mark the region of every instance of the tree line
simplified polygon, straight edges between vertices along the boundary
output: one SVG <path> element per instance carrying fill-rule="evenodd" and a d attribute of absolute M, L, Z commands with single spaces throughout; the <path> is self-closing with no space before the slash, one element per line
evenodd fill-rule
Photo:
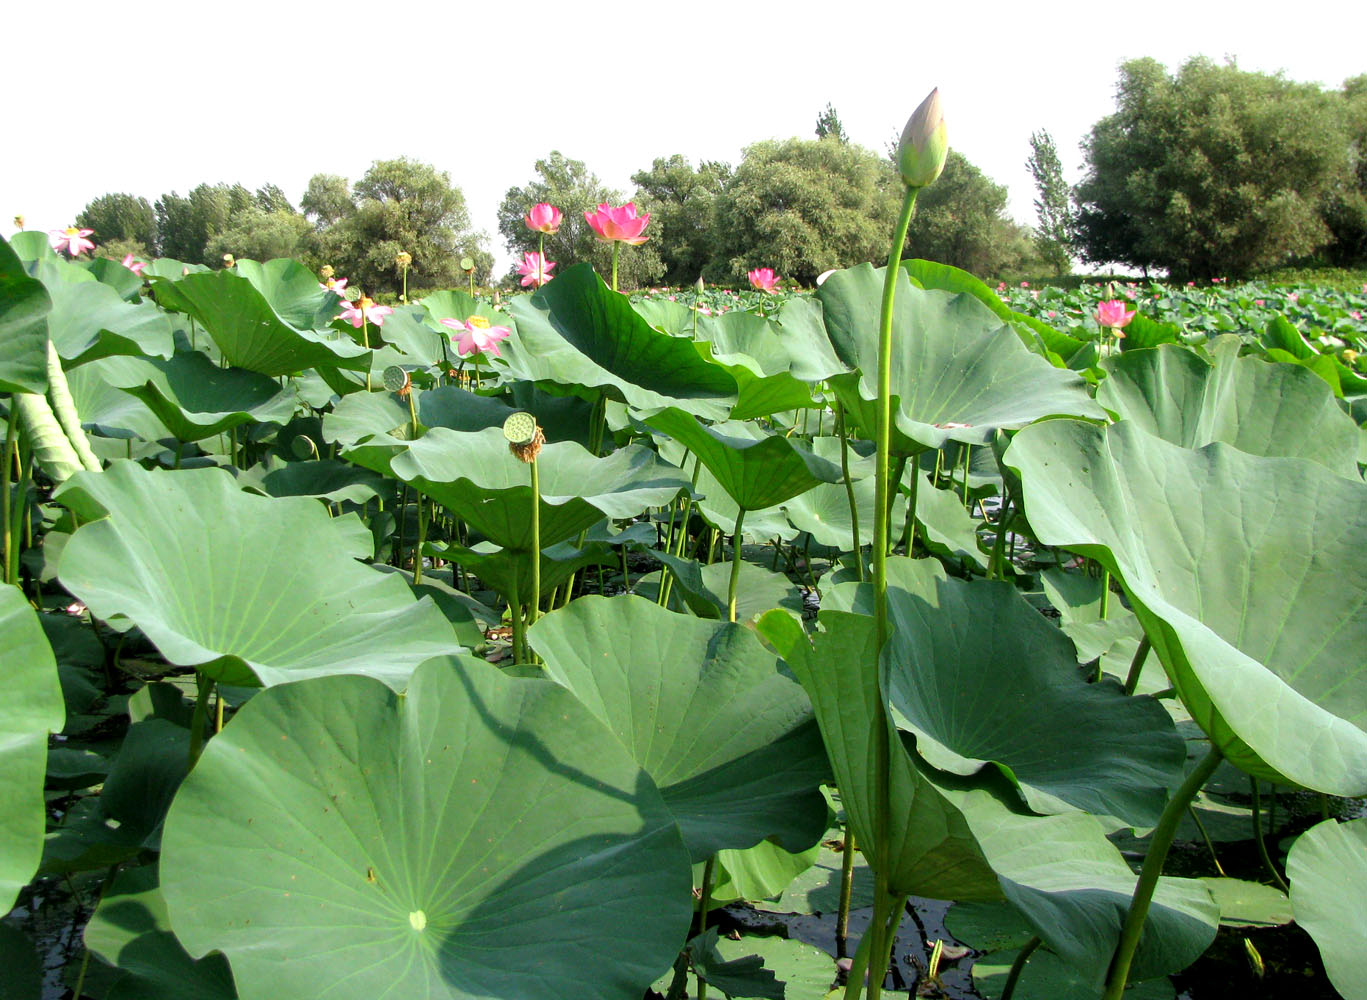
<path fill-rule="evenodd" d="M 1067 185 L 1053 138 L 1044 130 L 1031 135 L 1028 165 L 1037 187 L 1035 227 L 1022 227 L 1007 215 L 1008 192 L 953 150 L 940 179 L 921 195 L 904 254 L 949 263 L 984 277 L 1069 272 L 1075 260 L 1168 273 L 1173 278 L 1243 277 L 1288 264 L 1367 265 L 1367 74 L 1331 90 L 1196 57 L 1172 74 L 1151 58 L 1121 65 L 1114 113 L 1100 120 L 1083 140 L 1084 176 L 1076 186 Z M 533 178 L 508 190 L 498 210 L 497 231 L 514 254 L 543 249 L 562 268 L 585 259 L 605 273 L 611 249 L 595 239 L 583 216 L 599 204 L 632 201 L 651 216 L 647 242 L 620 255 L 619 280 L 627 288 L 652 284 L 743 283 L 748 270 L 764 266 L 807 286 L 823 271 L 882 258 L 901 195 L 890 149 L 880 154 L 850 142 L 831 104 L 817 117 L 816 138 L 758 142 L 746 148 L 738 164 L 665 156 L 632 175 L 633 192 L 611 190 L 582 162 L 555 151 L 535 162 Z M 367 291 L 396 291 L 401 280 L 398 253 L 411 254 L 410 286 L 429 289 L 464 283 L 460 260 L 468 258 L 481 285 L 494 279 L 487 235 L 472 230 L 462 191 L 436 166 L 401 159 L 376 162 L 355 185 L 336 175 L 315 174 L 297 208 L 272 184 L 253 192 L 240 185 L 202 184 L 184 196 L 172 191 L 153 202 L 127 194 L 108 194 L 91 201 L 76 221 L 95 230 L 106 254 L 154 254 L 216 266 L 225 254 L 262 259 L 292 255 L 317 268 L 327 264 Z M 521 220 L 539 202 L 554 204 L 565 216 L 557 234 L 533 233 Z"/>

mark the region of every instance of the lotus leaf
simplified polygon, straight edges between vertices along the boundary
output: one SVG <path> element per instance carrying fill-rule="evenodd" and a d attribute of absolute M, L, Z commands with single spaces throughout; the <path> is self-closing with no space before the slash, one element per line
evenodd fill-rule
<path fill-rule="evenodd" d="M 572 981 L 577 997 L 636 1000 L 670 964 L 684 941 L 690 917 L 689 862 L 676 826 L 652 781 L 569 692 L 551 682 L 508 677 L 480 661 L 437 658 L 419 666 L 402 697 L 367 677 L 333 676 L 268 689 L 251 700 L 208 748 L 172 806 L 164 839 L 161 876 L 172 927 L 192 957 L 221 949 L 230 960 L 242 1000 L 412 998 L 532 1000 L 558 994 Z"/>
<path fill-rule="evenodd" d="M 51 300 L 42 284 L 28 275 L 22 262 L 6 242 L 0 239 L 0 392 L 45 392 L 47 385 L 47 335 L 46 320 L 51 308 Z"/>
<path fill-rule="evenodd" d="M 1367 924 L 1367 819 L 1357 819 L 1344 823 L 1328 819 L 1297 838 L 1288 855 L 1286 868 L 1296 921 L 1311 935 L 1320 951 L 1328 977 L 1346 1000 L 1367 999 L 1367 953 L 1363 947 L 1363 929 Z"/>
<path fill-rule="evenodd" d="M 771 834 L 787 850 L 806 850 L 826 829 L 826 805 L 818 787 L 830 774 L 807 696 L 749 630 L 737 624 L 705 621 L 680 615 L 637 597 L 607 599 L 590 595 L 539 620 L 529 631 L 529 641 L 545 661 L 548 676 L 570 689 L 619 739 L 660 788 L 695 860 L 703 860 L 723 848 L 748 848 Z"/>
<path fill-rule="evenodd" d="M 371 533 L 354 517 L 332 519 L 318 502 L 304 498 L 266 498 L 242 491 L 228 474 L 218 469 L 150 472 L 120 460 L 101 473 L 74 477 L 59 497 L 85 521 L 66 546 L 58 572 L 63 584 L 101 618 L 127 617 L 138 625 L 171 663 L 195 667 L 227 684 L 266 685 L 329 673 L 362 673 L 401 688 L 414 667 L 427 657 L 460 649 L 449 624 L 429 601 L 415 601 L 403 583 L 354 561 L 371 556 Z"/>
<path fill-rule="evenodd" d="M 1186 707 L 1232 763 L 1254 775 L 1341 795 L 1367 794 L 1367 565 L 1349 555 L 1367 549 L 1367 487 L 1302 459 L 1253 457 L 1219 442 L 1193 451 L 1172 445 L 1126 422 L 1103 428 L 1071 421 L 1050 421 L 1020 432 L 1005 457 L 1024 482 L 1025 508 L 1039 540 L 1097 558 L 1123 583 L 1131 604 Z"/>
<path fill-rule="evenodd" d="M 46 817 L 43 791 L 49 733 L 59 731 L 63 727 L 64 705 L 52 650 L 37 617 L 18 588 L 0 584 L 0 675 L 5 678 L 5 697 L 0 703 L 0 912 L 9 912 L 19 891 L 33 876 L 41 856 Z"/>

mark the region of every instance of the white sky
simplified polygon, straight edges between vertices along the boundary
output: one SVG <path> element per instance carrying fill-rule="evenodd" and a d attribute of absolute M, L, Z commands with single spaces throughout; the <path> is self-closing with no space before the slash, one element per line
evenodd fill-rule
<path fill-rule="evenodd" d="M 465 194 L 475 228 L 487 230 L 501 268 L 509 258 L 496 231 L 496 208 L 508 188 L 531 180 L 535 160 L 557 148 L 629 196 L 631 173 L 670 153 L 737 163 L 744 145 L 766 138 L 812 137 L 817 114 L 831 101 L 852 141 L 880 151 L 931 87 L 940 86 L 952 145 L 1011 192 L 1011 213 L 1032 224 L 1034 188 L 1025 165 L 1031 131 L 1045 128 L 1054 135 L 1070 183 L 1081 179 L 1080 139 L 1112 109 L 1118 65 L 1127 58 L 1153 56 L 1172 70 L 1196 54 L 1335 88 L 1367 68 L 1362 41 L 1366 19 L 1355 2 L 1242 3 L 1154 0 L 1118 5 L 1077 2 L 846 3 L 640 2 L 471 4 L 460 2 L 329 3 L 69 0 L 6 5 L 0 16 L 0 73 L 6 85 L 6 141 L 0 155 L 0 234 L 20 212 L 31 229 L 65 227 L 90 199 L 123 190 L 149 199 L 207 182 L 278 183 L 296 203 L 312 174 L 327 171 L 357 181 L 374 159 L 409 156 L 445 169 Z"/>

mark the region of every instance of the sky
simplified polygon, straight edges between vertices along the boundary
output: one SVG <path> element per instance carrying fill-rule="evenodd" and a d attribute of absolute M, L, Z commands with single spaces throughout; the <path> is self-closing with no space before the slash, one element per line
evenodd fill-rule
<path fill-rule="evenodd" d="M 0 70 L 7 83 L 4 150 L 0 152 L 0 234 L 18 213 L 36 230 L 67 226 L 86 203 L 103 193 L 126 192 L 148 198 L 208 183 L 278 184 L 296 203 L 315 172 L 359 179 L 374 160 L 405 156 L 437 165 L 465 195 L 474 228 L 487 231 L 501 271 L 511 258 L 497 232 L 496 210 L 507 190 L 534 179 L 534 163 L 554 149 L 583 162 L 606 183 L 630 196 L 630 175 L 673 153 L 737 163 L 745 146 L 767 138 L 812 137 L 818 113 L 832 103 L 851 141 L 881 152 L 931 88 L 940 87 L 951 145 L 1010 192 L 1009 213 L 1032 225 L 1034 186 L 1025 164 L 1033 130 L 1053 134 L 1070 184 L 1082 179 L 1081 141 L 1096 121 L 1113 111 L 1118 66 L 1128 58 L 1153 57 L 1173 71 L 1196 55 L 1334 88 L 1367 70 L 1360 20 L 1347 4 L 1305 0 L 1295 4 L 1151 1 L 1121 6 L 1074 2 L 876 3 L 619 2 L 483 4 L 398 0 L 389 3 L 199 2 L 69 0 L 5 5 Z"/>

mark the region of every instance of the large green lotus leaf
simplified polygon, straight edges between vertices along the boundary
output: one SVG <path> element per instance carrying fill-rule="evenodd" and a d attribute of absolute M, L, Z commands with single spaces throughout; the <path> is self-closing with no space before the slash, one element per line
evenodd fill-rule
<path fill-rule="evenodd" d="M 245 488 L 254 488 L 269 496 L 307 496 L 337 503 L 348 501 L 359 504 L 377 496 L 392 496 L 392 485 L 377 474 L 340 460 L 330 459 L 284 462 L 272 459 L 265 464 L 256 466 L 239 474 L 239 483 Z"/>
<path fill-rule="evenodd" d="M 437 291 L 424 297 L 416 304 L 436 325 L 431 328 L 438 331 L 448 329 L 439 325 L 442 319 L 454 319 L 462 322 L 476 315 L 483 316 L 490 321 L 491 326 L 509 325 L 510 319 L 508 315 L 499 311 L 489 304 L 472 298 L 467 292 L 458 289 Z"/>
<path fill-rule="evenodd" d="M 403 357 L 392 363 L 420 364 L 425 367 L 429 365 L 439 366 L 443 371 L 453 367 L 458 357 L 449 337 L 450 331 L 427 323 L 428 313 L 419 305 L 395 306 L 394 312 L 385 318 L 382 327 L 371 329 L 370 334 L 372 346 L 381 341 L 401 353 Z M 373 366 L 379 367 L 380 355 L 378 351 Z M 508 325 L 505 317 L 503 325 Z"/>
<path fill-rule="evenodd" d="M 718 428 L 702 425 L 692 415 L 671 406 L 645 420 L 651 427 L 675 439 L 698 457 L 734 502 L 747 511 L 772 507 L 801 494 L 822 482 L 835 483 L 841 480 L 840 466 L 819 457 L 784 436 L 766 431 L 756 425 L 730 422 Z"/>
<path fill-rule="evenodd" d="M 777 332 L 777 326 L 765 318 L 751 313 L 738 311 L 724 314 L 698 333 L 698 351 L 705 357 L 722 366 L 736 378 L 739 399 L 731 411 L 731 420 L 745 420 L 789 410 L 816 406 L 810 384 L 793 376 L 790 371 L 792 362 Z"/>
<path fill-rule="evenodd" d="M 407 402 L 393 392 L 355 392 L 338 401 L 330 412 L 324 415 L 322 426 L 322 437 L 326 442 L 347 446 L 354 445 L 373 437 L 388 436 L 399 439 L 393 447 L 402 447 L 402 440 L 411 436 L 411 415 Z"/>
<path fill-rule="evenodd" d="M 0 703 L 0 913 L 12 908 L 19 890 L 32 879 L 41 857 L 46 816 L 43 788 L 49 733 L 63 729 L 65 710 L 53 653 L 36 615 L 17 587 L 0 585 L 0 674 L 4 679 L 5 696 Z"/>
<path fill-rule="evenodd" d="M 344 453 L 347 458 L 393 474 L 454 511 L 489 540 L 505 548 L 529 551 L 532 544 L 530 518 L 532 498 L 529 466 L 511 454 L 500 427 L 469 434 L 436 427 L 392 456 L 380 449 L 354 449 Z M 542 548 L 573 537 L 605 517 L 620 519 L 634 517 L 649 508 L 668 505 L 689 484 L 682 474 L 645 447 L 632 445 L 599 459 L 573 441 L 544 446 L 537 460 L 540 490 L 540 541 Z M 379 468 L 370 461 L 378 458 L 386 464 Z"/>
<path fill-rule="evenodd" d="M 11 924 L 0 924 L 0 994 L 11 1000 L 41 1000 L 44 994 L 44 971 L 38 957 L 35 940 Z"/>
<path fill-rule="evenodd" d="M 235 1000 L 237 995 L 228 963 L 221 954 L 210 954 L 198 962 L 189 956 L 171 931 L 165 901 L 161 893 L 155 865 L 122 870 L 105 887 L 99 902 L 84 931 L 85 946 L 120 972 L 105 1000 L 162 1000 L 168 996 L 183 1000 Z"/>
<path fill-rule="evenodd" d="M 787 850 L 805 850 L 826 830 L 827 807 L 818 786 L 831 775 L 807 696 L 749 629 L 734 623 L 709 622 L 674 613 L 641 598 L 589 596 L 540 619 L 529 632 L 529 641 L 545 660 L 547 675 L 572 691 L 616 735 L 659 786 L 695 860 L 704 860 L 719 850 L 750 847 L 771 834 Z"/>
<path fill-rule="evenodd" d="M 147 374 L 149 362 L 145 359 L 125 356 L 113 356 L 84 364 L 67 373 L 68 385 L 83 426 L 103 437 L 124 439 L 135 438 L 150 442 L 173 438 L 172 434 L 143 401 L 117 387 L 118 382 L 132 383 Z"/>
<path fill-rule="evenodd" d="M 784 502 L 782 506 L 788 518 L 798 530 L 808 532 L 817 543 L 844 551 L 852 551 L 854 547 L 853 530 L 848 496 L 844 483 L 820 483 L 811 489 Z M 861 545 L 872 543 L 876 479 L 869 476 L 854 481 L 853 485 L 858 513 Z M 895 531 L 899 531 L 905 517 L 908 499 L 899 492 L 894 499 L 892 518 Z"/>
<path fill-rule="evenodd" d="M 299 329 L 324 329 L 339 312 L 341 297 L 323 287 L 311 270 L 293 259 L 282 258 L 263 262 L 246 259 L 236 261 L 233 270 L 248 281 L 262 295 L 279 318 Z"/>
<path fill-rule="evenodd" d="M 957 775 L 971 775 L 993 764 L 1017 785 L 1031 811 L 1051 814 L 1075 808 L 1143 827 L 1153 827 L 1181 777 L 1186 748 L 1163 705 L 1149 697 L 1127 697 L 1115 682 L 1088 683 L 1079 669 L 1070 639 L 1035 610 L 1009 582 L 950 580 L 938 560 L 888 559 L 888 613 L 893 627 L 886 692 L 899 726 L 915 735 L 917 751 L 930 765 Z M 872 584 L 844 584 L 827 591 L 824 607 L 873 614 Z"/>
<path fill-rule="evenodd" d="M 1220 441 L 1254 455 L 1307 458 L 1348 477 L 1359 478 L 1356 459 L 1359 430 L 1351 418 L 1341 410 L 1324 381 L 1302 367 L 1238 356 L 1239 338 L 1230 335 L 1217 342 L 1212 365 L 1187 347 L 1171 346 L 1125 353 L 1113 360 L 1109 376 L 1098 388 L 1097 399 L 1119 420 L 1129 420 L 1147 432 L 1189 449 Z"/>
<path fill-rule="evenodd" d="M 87 268 L 97 281 L 109 285 L 126 301 L 137 302 L 143 286 L 143 278 L 119 262 L 108 258 L 97 257 L 86 262 Z"/>
<path fill-rule="evenodd" d="M 968 560 L 985 571 L 988 560 L 978 543 L 977 529 L 980 523 L 967 512 L 959 495 L 952 489 L 937 489 L 919 469 L 914 469 L 912 474 L 922 476 L 917 491 L 917 504 L 916 517 L 923 529 L 922 539 L 930 552 L 955 560 Z M 894 507 L 894 527 L 900 531 L 900 524 Z"/>
<path fill-rule="evenodd" d="M 1028 815 L 1020 809 L 1017 793 L 999 772 L 965 778 L 931 770 L 914 750 L 915 737 L 905 734 L 890 747 L 891 834 L 888 849 L 892 892 L 968 901 L 1007 898 L 1018 907 L 1043 939 L 1099 984 L 1114 950 L 1136 879 L 1095 818 L 1076 812 L 1047 816 Z M 871 617 L 839 611 L 822 611 L 824 631 L 807 639 L 800 625 L 782 611 L 761 618 L 759 629 L 811 693 L 848 819 L 865 852 L 874 850 L 873 803 L 875 713 L 889 711 L 880 694 L 875 622 Z M 1183 968 L 1201 954 L 1214 936 L 1219 912 L 1199 881 L 1162 879 L 1159 884 L 1135 966 L 1137 979 Z M 895 654 L 890 644 L 881 669 L 889 671 Z"/>
<path fill-rule="evenodd" d="M 1319 949 L 1329 979 L 1346 1000 L 1367 999 L 1367 952 L 1362 935 L 1367 924 L 1367 818 L 1343 823 L 1333 820 L 1324 821 L 1299 837 L 1290 849 L 1286 865 L 1296 922 L 1311 935 Z"/>
<path fill-rule="evenodd" d="M 186 442 L 202 440 L 249 422 L 286 422 L 294 413 L 296 393 L 264 375 L 241 368 L 221 368 L 199 352 L 176 353 L 170 360 L 137 360 L 116 368 L 106 368 L 104 373 L 115 385 L 142 401 L 177 440 Z"/>
<path fill-rule="evenodd" d="M 1028 961 L 1016 984 L 1015 997 L 1044 1000 L 1097 1000 L 1098 988 L 1080 971 L 1049 950 L 1038 950 Z M 974 960 L 972 967 L 973 988 L 986 1000 L 1001 1000 L 1012 966 L 1019 953 L 1019 948 L 1011 951 L 988 953 Z M 1124 992 L 1125 1000 L 1173 1000 L 1177 992 L 1171 981 L 1164 977 L 1132 983 Z"/>
<path fill-rule="evenodd" d="M 175 298 L 167 303 L 182 308 L 200 322 L 232 365 L 274 377 L 293 374 L 312 367 L 364 371 L 369 362 L 370 351 L 333 330 L 315 328 L 322 301 L 332 298 L 313 285 L 321 299 L 315 300 L 303 294 L 299 272 L 282 273 L 274 283 L 262 277 L 263 286 L 276 297 L 272 299 L 236 268 L 189 274 L 171 283 L 159 282 L 153 287 L 159 301 L 167 301 L 168 293 Z"/>
<path fill-rule="evenodd" d="M 951 265 L 919 259 L 903 260 L 901 264 L 915 286 L 924 289 L 937 289 L 955 294 L 966 293 L 980 301 L 1003 322 L 1017 328 L 1023 328 L 1039 336 L 1041 343 L 1047 338 L 1052 339 L 1058 332 L 1041 321 L 1012 310 L 980 279 L 968 272 Z M 1036 341 L 1032 337 L 1017 330 L 1027 347 Z"/>
<path fill-rule="evenodd" d="M 878 688 L 878 652 L 874 621 L 866 616 L 834 611 L 821 614 L 824 630 L 808 637 L 799 622 L 785 611 L 772 611 L 759 620 L 758 631 L 780 655 L 810 696 L 851 829 L 867 854 L 877 842 L 874 819 L 874 739 L 879 731 L 878 714 L 887 712 Z M 913 894 L 945 899 L 978 900 L 1001 898 L 1000 886 L 962 813 L 939 794 L 898 742 L 890 747 L 891 834 L 887 847 L 890 890 L 898 894 Z"/>
<path fill-rule="evenodd" d="M 790 359 L 790 370 L 794 377 L 809 383 L 820 382 L 834 375 L 848 372 L 849 368 L 837 357 L 825 328 L 821 303 L 812 296 L 793 296 L 785 301 L 778 314 L 781 342 Z"/>
<path fill-rule="evenodd" d="M 940 448 L 948 439 L 975 444 L 989 443 L 996 429 L 1018 428 L 1045 416 L 1071 415 L 1104 419 L 1105 413 L 1088 397 L 1083 379 L 1056 367 L 1024 346 L 1015 332 L 972 295 L 915 288 L 899 270 L 893 320 L 892 383 L 894 423 L 905 436 L 926 448 Z M 849 410 L 877 397 L 878 330 L 884 270 L 863 264 L 832 275 L 817 291 L 833 346 L 843 361 L 860 370 L 860 377 L 841 376 L 831 383 Z"/>
<path fill-rule="evenodd" d="M 305 498 L 266 498 L 242 491 L 229 474 L 217 469 L 152 472 L 120 460 L 101 473 L 75 477 L 66 484 L 59 498 L 85 521 L 67 543 L 59 569 L 60 581 L 100 618 L 125 617 L 138 625 L 171 663 L 196 667 L 226 684 L 267 685 L 330 673 L 361 673 L 401 688 L 414 667 L 425 658 L 460 649 L 446 620 L 429 601 L 415 601 L 404 584 L 355 561 L 372 555 L 370 531 L 354 517 L 333 519 L 317 501 Z"/>
<path fill-rule="evenodd" d="M 7 242 L 0 240 L 0 392 L 14 393 L 23 392 L 41 393 L 46 391 L 47 335 L 46 319 L 51 307 L 51 301 L 42 283 L 29 276 L 22 262 Z"/>
<path fill-rule="evenodd" d="M 175 932 L 194 957 L 218 948 L 229 958 L 242 1000 L 410 998 L 540 1000 L 574 982 L 576 997 L 636 1000 L 679 953 L 691 919 L 689 859 L 672 816 L 650 778 L 568 691 L 551 682 L 508 677 L 480 661 L 437 658 L 419 667 L 402 697 L 366 677 L 328 677 L 269 689 L 251 699 L 207 749 L 170 810 L 163 845 L 162 886 Z"/>
<path fill-rule="evenodd" d="M 700 618 L 723 620 L 729 618 L 730 561 L 720 561 L 704 566 L 694 560 L 655 550 L 651 554 L 667 567 L 673 575 L 671 604 L 681 597 L 683 607 Z M 737 622 L 750 622 L 760 613 L 779 607 L 786 607 L 800 615 L 802 607 L 796 588 L 784 573 L 776 572 L 743 559 L 738 571 Z M 659 576 L 642 580 L 643 586 L 637 585 L 637 592 L 652 599 L 658 594 Z"/>
<path fill-rule="evenodd" d="M 838 831 L 830 831 L 820 847 L 813 864 L 787 882 L 781 894 L 774 900 L 758 900 L 753 903 L 756 910 L 780 913 L 816 914 L 829 914 L 838 911 L 842 877 L 843 855 L 824 845 L 840 838 Z M 862 855 L 856 855 L 852 871 L 851 910 L 873 906 L 874 900 L 874 882 L 872 874 Z"/>
<path fill-rule="evenodd" d="M 173 353 L 172 327 L 167 315 L 150 302 L 134 304 L 125 301 L 114 288 L 95 280 L 87 271 L 63 262 L 40 262 L 36 276 L 42 280 L 52 301 L 52 310 L 48 317 L 48 333 L 67 369 L 96 359 L 116 355 L 171 357 Z M 68 271 L 81 275 L 84 280 L 69 280 Z"/>
<path fill-rule="evenodd" d="M 1097 558 L 1119 580 L 1185 706 L 1231 762 L 1257 776 L 1346 796 L 1367 794 L 1367 565 L 1353 554 L 1367 550 L 1367 487 L 1301 459 L 1253 457 L 1219 442 L 1194 451 L 1170 444 L 1126 422 L 1104 428 L 1071 421 L 1051 421 L 1018 433 L 1005 459 L 1023 477 L 1026 512 L 1039 540 Z"/>
<path fill-rule="evenodd" d="M 587 446 L 592 406 L 578 397 L 560 397 L 544 392 L 531 383 L 519 382 L 513 385 L 511 405 L 506 399 L 480 395 L 450 384 L 420 393 L 417 398 L 417 407 L 420 423 L 427 427 L 444 427 L 460 431 L 476 431 L 495 426 L 501 427 L 511 414 L 520 410 L 532 413 L 542 428 L 549 443 L 572 440 Z"/>
<path fill-rule="evenodd" d="M 725 535 L 733 535 L 740 510 L 708 468 L 699 463 L 694 494 L 696 499 L 692 509 Z M 780 505 L 757 511 L 747 511 L 743 526 L 744 537 L 759 544 L 765 544 L 776 538 L 789 541 L 797 536 L 798 530 L 791 525 Z M 682 443 L 671 438 L 657 438 L 658 451 L 666 460 L 685 467 L 691 476 L 697 459 L 688 452 Z M 728 425 L 744 435 L 762 435 L 767 433 L 749 424 Z"/>
<path fill-rule="evenodd" d="M 501 595 L 511 603 L 530 603 L 533 588 L 529 551 L 501 549 L 486 542 L 470 549 L 453 541 L 441 546 L 429 544 L 424 551 L 432 555 L 454 561 L 479 578 L 480 584 Z M 569 542 L 561 542 L 542 549 L 540 555 L 539 596 L 544 596 L 586 566 L 612 564 L 617 561 L 617 554 L 604 542 L 596 541 L 579 548 Z"/>
<path fill-rule="evenodd" d="M 726 419 L 738 398 L 735 378 L 720 367 L 702 359 L 689 341 L 657 332 L 633 310 L 627 297 L 611 291 L 586 263 L 569 268 L 533 295 L 515 297 L 509 306 L 517 326 L 517 336 L 503 343 L 503 358 L 514 377 L 530 381 L 598 389 L 638 409 L 656 409 L 672 405 L 714 420 Z"/>
<path fill-rule="evenodd" d="M 795 878 L 813 866 L 819 856 L 827 850 L 819 841 L 804 851 L 794 853 L 785 850 L 769 838 L 747 849 L 719 851 L 715 857 L 711 900 L 718 906 L 740 900 L 764 900 L 781 895 Z M 695 864 L 694 885 L 700 888 L 701 866 Z M 779 909 L 771 904 L 768 909 Z"/>

